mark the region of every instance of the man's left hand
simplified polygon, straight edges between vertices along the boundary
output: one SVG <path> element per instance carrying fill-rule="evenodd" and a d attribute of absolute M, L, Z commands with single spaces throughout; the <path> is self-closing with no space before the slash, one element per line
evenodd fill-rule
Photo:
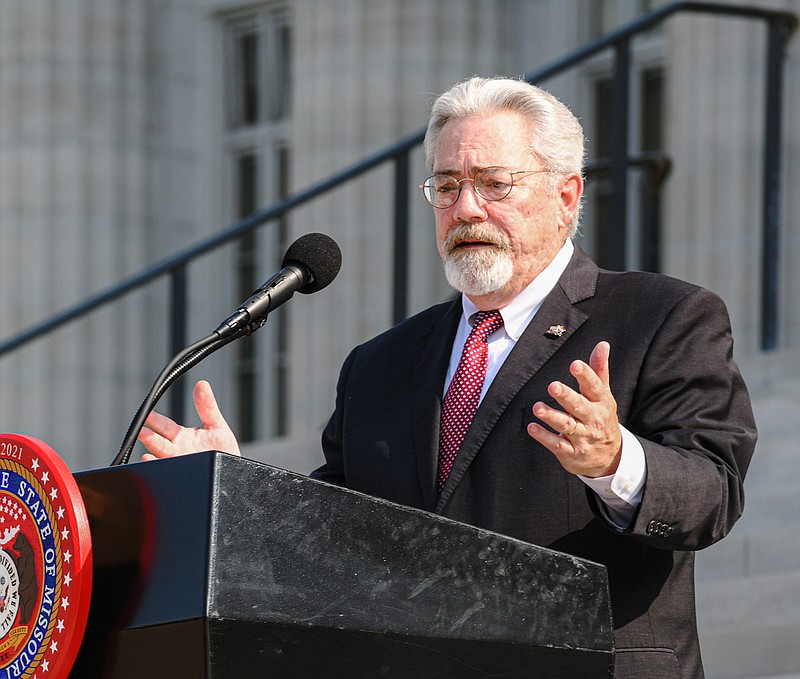
<path fill-rule="evenodd" d="M 558 433 L 552 431 L 537 423 L 530 423 L 527 428 L 528 434 L 552 452 L 568 472 L 589 477 L 599 477 L 615 474 L 621 456 L 622 438 L 617 413 L 617 405 L 609 386 L 609 342 L 601 341 L 594 347 L 588 363 L 576 359 L 570 366 L 570 373 L 578 382 L 580 394 L 560 381 L 551 382 L 547 391 L 564 410 L 554 409 L 539 401 L 532 408 L 535 417 Z"/>

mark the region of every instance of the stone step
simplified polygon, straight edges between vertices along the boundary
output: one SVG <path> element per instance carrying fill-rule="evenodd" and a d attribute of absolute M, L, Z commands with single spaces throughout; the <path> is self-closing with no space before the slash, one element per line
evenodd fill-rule
<path fill-rule="evenodd" d="M 781 571 L 745 577 L 724 579 L 718 582 L 706 581 L 698 586 L 697 599 L 699 632 L 707 679 L 745 679 L 795 673 L 800 670 L 800 608 L 800 568 L 789 571 Z"/>
<path fill-rule="evenodd" d="M 718 583 L 723 580 L 744 578 L 779 572 L 800 569 L 800 521 L 789 525 L 780 525 L 778 520 L 769 526 L 749 517 L 746 513 L 728 536 L 718 543 L 696 554 L 696 580 L 699 588 L 705 587 L 707 583 Z"/>

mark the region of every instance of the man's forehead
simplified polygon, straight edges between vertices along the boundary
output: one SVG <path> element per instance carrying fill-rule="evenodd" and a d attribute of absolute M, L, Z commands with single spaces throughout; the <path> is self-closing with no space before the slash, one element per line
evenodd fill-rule
<path fill-rule="evenodd" d="M 504 167 L 530 161 L 532 156 L 528 135 L 528 127 L 525 120 L 520 114 L 510 111 L 495 111 L 476 116 L 454 119 L 445 124 L 438 138 L 434 154 L 434 168 L 437 172 L 446 173 L 465 172 L 465 162 L 470 173 L 486 167 L 497 166 Z"/>

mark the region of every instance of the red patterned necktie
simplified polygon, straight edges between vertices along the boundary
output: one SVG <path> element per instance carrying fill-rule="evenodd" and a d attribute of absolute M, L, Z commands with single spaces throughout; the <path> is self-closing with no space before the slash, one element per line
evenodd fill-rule
<path fill-rule="evenodd" d="M 441 417 L 439 457 L 437 474 L 438 490 L 442 491 L 462 442 L 477 409 L 488 365 L 488 336 L 503 326 L 503 320 L 498 309 L 474 314 L 471 320 L 473 327 L 466 341 L 458 366 L 445 395 Z"/>

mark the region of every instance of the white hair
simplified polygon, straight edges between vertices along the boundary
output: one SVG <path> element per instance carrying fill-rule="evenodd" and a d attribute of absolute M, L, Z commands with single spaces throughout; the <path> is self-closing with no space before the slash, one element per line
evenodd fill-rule
<path fill-rule="evenodd" d="M 439 96 L 433 103 L 424 143 L 425 157 L 428 168 L 433 172 L 435 151 L 440 132 L 449 120 L 465 118 L 492 111 L 507 110 L 518 112 L 528 120 L 530 125 L 530 150 L 546 169 L 558 174 L 577 173 L 582 176 L 585 152 L 585 138 L 580 122 L 565 104 L 546 91 L 525 81 L 499 77 L 493 78 L 483 78 L 475 76 L 457 84 Z M 574 236 L 577 231 L 580 217 L 580 204 L 569 227 L 569 235 Z"/>

